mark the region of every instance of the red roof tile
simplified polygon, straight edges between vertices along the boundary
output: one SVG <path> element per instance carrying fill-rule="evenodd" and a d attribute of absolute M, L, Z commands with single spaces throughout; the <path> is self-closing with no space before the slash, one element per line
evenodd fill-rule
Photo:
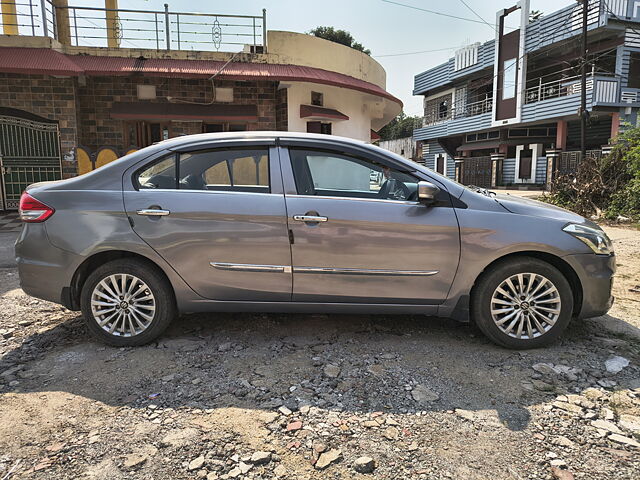
<path fill-rule="evenodd" d="M 34 48 L 0 48 L 0 71 L 8 73 L 45 73 L 51 75 L 56 75 L 75 76 L 83 73 L 82 68 L 77 65 L 67 56 L 54 50 Z"/>
<path fill-rule="evenodd" d="M 303 118 L 311 117 L 320 118 L 334 119 L 341 120 L 349 120 L 349 116 L 337 110 L 313 105 L 300 105 L 300 117 Z"/>
<path fill-rule="evenodd" d="M 27 73 L 73 76 L 83 74 L 90 76 L 125 76 L 135 74 L 164 77 L 209 77 L 216 74 L 220 78 L 239 80 L 297 81 L 323 84 L 356 90 L 385 98 L 402 105 L 401 101 L 377 85 L 343 74 L 312 67 L 294 65 L 236 62 L 230 63 L 221 71 L 226 62 L 217 61 L 174 59 L 153 59 L 79 55 L 65 55 L 49 49 L 0 48 L 0 72 Z"/>

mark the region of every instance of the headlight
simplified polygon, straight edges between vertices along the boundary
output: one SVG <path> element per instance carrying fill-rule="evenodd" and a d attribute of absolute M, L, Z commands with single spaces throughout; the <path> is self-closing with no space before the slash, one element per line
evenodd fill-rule
<path fill-rule="evenodd" d="M 594 253 L 604 255 L 609 255 L 613 253 L 613 245 L 605 232 L 599 229 L 577 224 L 569 224 L 562 229 L 583 242 L 592 249 Z"/>

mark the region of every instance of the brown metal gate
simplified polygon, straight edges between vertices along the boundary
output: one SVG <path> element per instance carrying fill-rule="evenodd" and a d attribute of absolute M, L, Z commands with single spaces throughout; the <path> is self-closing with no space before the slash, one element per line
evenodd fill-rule
<path fill-rule="evenodd" d="M 492 162 L 491 157 L 472 157 L 470 158 L 465 158 L 463 162 L 462 175 L 462 183 L 465 185 L 473 185 L 484 188 L 491 188 L 492 172 Z"/>
<path fill-rule="evenodd" d="M 556 170 L 558 175 L 574 175 L 576 172 L 581 159 L 581 151 L 568 151 L 566 152 L 562 152 L 558 160 L 558 164 Z M 591 150 L 586 152 L 587 158 L 599 158 L 603 155 L 601 150 Z"/>

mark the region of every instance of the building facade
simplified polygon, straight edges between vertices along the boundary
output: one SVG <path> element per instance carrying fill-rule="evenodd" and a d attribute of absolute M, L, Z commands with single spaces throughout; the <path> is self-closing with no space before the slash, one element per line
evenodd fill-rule
<path fill-rule="evenodd" d="M 280 31 L 268 31 L 266 12 L 256 16 L 231 16 L 182 12 L 119 9 L 116 0 L 105 0 L 104 8 L 72 6 L 65 0 L 3 0 L 0 42 L 0 158 L 2 173 L 0 208 L 16 208 L 21 193 L 29 183 L 86 173 L 131 151 L 174 136 L 207 132 L 258 130 L 283 130 L 335 134 L 370 142 L 374 133 L 401 112 L 402 102 L 386 91 L 386 72 L 375 60 L 359 51 L 309 35 Z"/>
<path fill-rule="evenodd" d="M 496 13 L 496 39 L 463 47 L 448 61 L 415 76 L 414 94 L 424 96 L 424 117 L 421 126 L 414 130 L 414 139 L 424 141 L 423 158 L 428 167 L 464 183 L 485 187 L 543 188 L 557 175 L 573 171 L 580 159 L 580 141 L 581 53 L 582 3 L 530 20 L 529 0 L 522 0 L 514 6 Z M 588 119 L 587 142 L 588 155 L 601 155 L 603 147 L 627 124 L 637 125 L 640 106 L 640 0 L 591 0 L 588 4 L 588 74 L 586 88 Z"/>

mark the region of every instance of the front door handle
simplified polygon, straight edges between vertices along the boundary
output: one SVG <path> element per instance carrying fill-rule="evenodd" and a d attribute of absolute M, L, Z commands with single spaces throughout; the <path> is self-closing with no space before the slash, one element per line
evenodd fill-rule
<path fill-rule="evenodd" d="M 294 215 L 293 218 L 295 221 L 310 222 L 316 223 L 319 222 L 327 222 L 328 218 L 323 216 L 309 215 Z"/>
<path fill-rule="evenodd" d="M 157 209 L 153 209 L 149 208 L 151 209 L 146 209 L 138 210 L 137 213 L 138 215 L 155 216 L 166 216 L 170 214 L 170 210 Z"/>

